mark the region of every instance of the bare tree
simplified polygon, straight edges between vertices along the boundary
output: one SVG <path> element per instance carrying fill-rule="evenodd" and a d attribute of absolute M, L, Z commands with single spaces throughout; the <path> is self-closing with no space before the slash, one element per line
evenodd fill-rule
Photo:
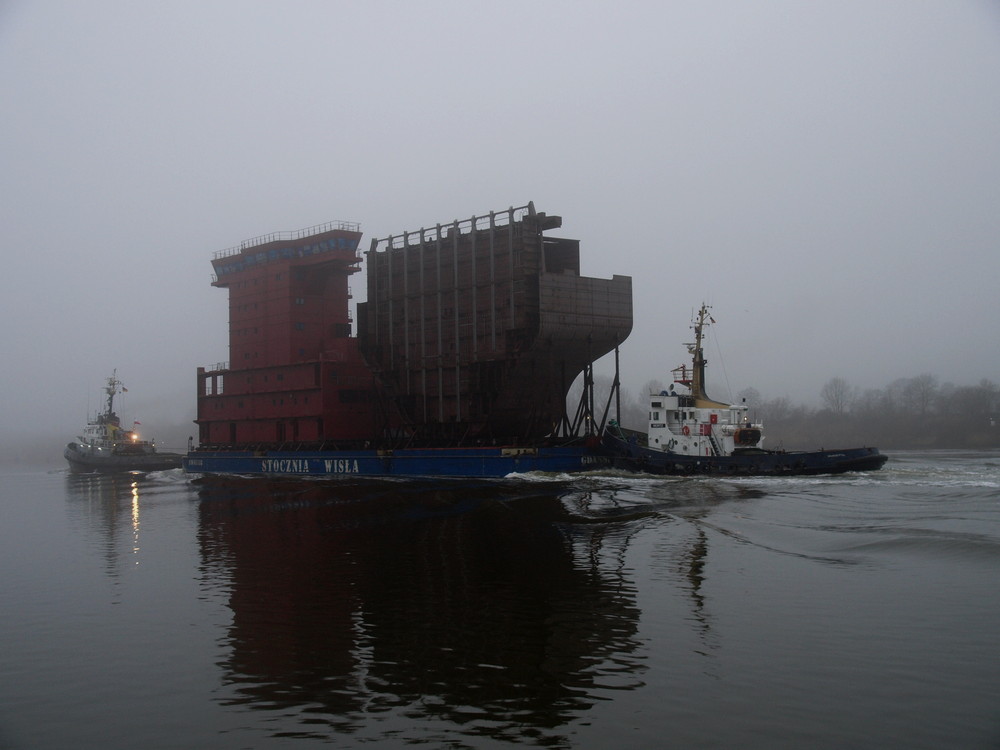
<path fill-rule="evenodd" d="M 759 391 L 751 386 L 738 392 L 737 397 L 748 406 L 752 408 L 758 408 L 762 403 L 762 397 Z"/>
<path fill-rule="evenodd" d="M 903 390 L 903 395 L 907 407 L 919 416 L 925 416 L 929 410 L 938 393 L 938 385 L 937 380 L 933 375 L 925 373 L 908 380 Z"/>
<path fill-rule="evenodd" d="M 950 395 L 948 399 L 948 409 L 951 414 L 967 419 L 972 423 L 979 423 L 989 419 L 996 411 L 999 390 L 997 385 L 986 379 L 982 379 L 978 385 L 958 387 Z"/>
<path fill-rule="evenodd" d="M 622 399 L 622 411 L 620 423 L 623 427 L 634 430 L 644 432 L 648 429 L 649 419 L 649 401 L 646 394 L 634 398 L 625 390 Z"/>
<path fill-rule="evenodd" d="M 783 396 L 761 403 L 761 409 L 767 419 L 771 419 L 779 421 L 786 419 L 792 414 L 793 408 L 789 398 L 787 396 Z"/>
<path fill-rule="evenodd" d="M 840 415 L 845 413 L 850 402 L 851 388 L 847 381 L 840 377 L 834 377 L 828 381 L 822 388 L 820 394 L 825 405 L 834 413 Z"/>
<path fill-rule="evenodd" d="M 658 379 L 653 379 L 646 382 L 642 387 L 640 395 L 644 402 L 650 394 L 659 394 L 666 389 L 662 381 Z"/>
<path fill-rule="evenodd" d="M 890 398 L 885 389 L 867 389 L 857 394 L 852 403 L 852 412 L 870 419 L 885 419 L 893 414 L 893 409 Z"/>

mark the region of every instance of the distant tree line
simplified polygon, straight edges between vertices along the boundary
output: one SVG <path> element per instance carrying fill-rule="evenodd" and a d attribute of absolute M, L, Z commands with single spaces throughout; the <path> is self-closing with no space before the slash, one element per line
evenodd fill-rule
<path fill-rule="evenodd" d="M 835 448 L 870 445 L 885 449 L 971 449 L 1000 448 L 1000 386 L 985 378 L 975 385 L 961 386 L 940 382 L 930 374 L 898 379 L 883 388 L 862 390 L 841 377 L 832 377 L 820 390 L 821 407 L 811 407 L 793 403 L 786 397 L 767 399 L 754 387 L 738 392 L 737 400 L 750 406 L 754 421 L 763 421 L 767 447 L 793 449 Z M 648 394 L 664 390 L 663 383 L 654 380 L 646 383 L 637 398 L 623 389 L 621 397 L 621 421 L 624 427 L 645 431 L 648 427 Z M 599 378 L 594 390 L 607 393 L 611 382 Z"/>

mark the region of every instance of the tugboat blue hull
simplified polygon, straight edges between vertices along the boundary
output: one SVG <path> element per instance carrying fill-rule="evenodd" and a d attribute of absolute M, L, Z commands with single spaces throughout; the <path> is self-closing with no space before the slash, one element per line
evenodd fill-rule
<path fill-rule="evenodd" d="M 100 472 L 104 473 L 137 471 L 148 472 L 180 468 L 182 455 L 173 453 L 117 454 L 107 451 L 96 453 L 76 443 L 69 443 L 64 450 L 64 455 L 73 473 L 87 473 Z"/>
<path fill-rule="evenodd" d="M 816 475 L 879 470 L 888 459 L 877 448 L 867 447 L 838 450 L 796 451 L 769 451 L 761 449 L 749 449 L 722 456 L 691 456 L 653 449 L 640 445 L 635 439 L 625 439 L 606 432 L 603 442 L 611 457 L 612 467 L 623 470 L 655 474 L 676 475 L 758 476 L 765 475 Z"/>

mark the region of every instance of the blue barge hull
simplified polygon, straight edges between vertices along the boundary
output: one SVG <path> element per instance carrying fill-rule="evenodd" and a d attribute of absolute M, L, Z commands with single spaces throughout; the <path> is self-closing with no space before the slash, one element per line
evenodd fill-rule
<path fill-rule="evenodd" d="M 599 469 L 611 465 L 610 458 L 601 451 L 582 444 L 564 446 L 448 448 L 440 449 L 348 450 L 329 451 L 231 450 L 199 450 L 188 453 L 183 460 L 183 467 L 188 473 L 246 475 L 285 475 L 331 477 L 460 477 L 496 478 L 515 473 L 537 472 L 568 473 Z"/>

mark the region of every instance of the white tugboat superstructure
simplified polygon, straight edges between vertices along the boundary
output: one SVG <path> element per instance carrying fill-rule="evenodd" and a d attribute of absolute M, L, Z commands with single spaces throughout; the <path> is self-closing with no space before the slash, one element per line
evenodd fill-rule
<path fill-rule="evenodd" d="M 692 326 L 695 332 L 695 341 L 686 345 L 692 358 L 692 366 L 682 365 L 673 370 L 674 383 L 669 390 L 649 395 L 648 447 L 691 456 L 728 456 L 739 450 L 763 448 L 763 424 L 751 422 L 748 405 L 734 405 L 710 399 L 705 392 L 705 361 L 703 347 L 704 330 L 713 320 L 709 314 L 710 306 L 702 305 Z M 684 392 L 675 391 L 675 385 L 683 386 Z"/>

